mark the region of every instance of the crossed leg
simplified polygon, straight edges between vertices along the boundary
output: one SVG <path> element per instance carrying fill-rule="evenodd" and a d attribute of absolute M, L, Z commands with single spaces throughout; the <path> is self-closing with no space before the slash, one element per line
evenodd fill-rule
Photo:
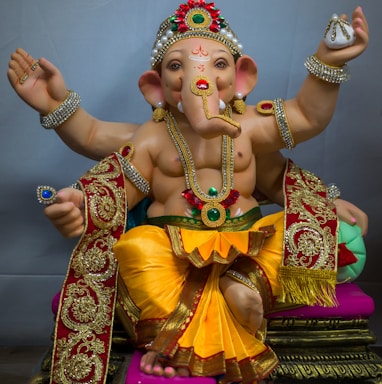
<path fill-rule="evenodd" d="M 220 279 L 220 289 L 226 301 L 234 316 L 239 322 L 249 333 L 254 334 L 262 328 L 263 322 L 263 304 L 261 296 L 256 287 L 251 287 L 227 275 L 223 275 Z M 184 377 L 191 376 L 187 368 L 179 368 L 168 366 L 165 361 L 159 358 L 158 354 L 154 351 L 148 351 L 142 358 L 140 364 L 141 371 L 147 374 L 158 376 L 170 377 L 180 376 Z"/>
<path fill-rule="evenodd" d="M 234 316 L 239 322 L 249 333 L 254 334 L 262 328 L 264 318 L 262 297 L 256 287 L 250 287 L 226 275 L 225 275 L 220 278 L 220 289 L 226 301 Z"/>

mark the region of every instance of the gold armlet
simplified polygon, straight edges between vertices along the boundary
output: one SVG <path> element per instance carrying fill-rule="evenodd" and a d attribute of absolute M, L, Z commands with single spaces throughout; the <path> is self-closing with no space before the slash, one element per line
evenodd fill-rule
<path fill-rule="evenodd" d="M 292 149 L 296 146 L 290 129 L 285 110 L 284 100 L 280 98 L 274 99 L 274 113 L 281 137 L 287 149 Z"/>
<path fill-rule="evenodd" d="M 134 149 L 133 143 L 128 143 L 118 151 L 116 154 L 120 161 L 124 173 L 127 178 L 133 183 L 135 187 L 146 195 L 148 195 L 150 191 L 150 184 L 132 164 L 131 165 L 130 159 L 132 156 Z"/>
<path fill-rule="evenodd" d="M 278 98 L 274 100 L 264 100 L 259 102 L 256 106 L 257 111 L 261 114 L 266 115 L 274 115 L 276 120 L 280 135 L 284 143 L 286 149 L 292 149 L 296 146 L 290 129 L 285 110 L 284 105 L 284 101 L 282 98 Z"/>

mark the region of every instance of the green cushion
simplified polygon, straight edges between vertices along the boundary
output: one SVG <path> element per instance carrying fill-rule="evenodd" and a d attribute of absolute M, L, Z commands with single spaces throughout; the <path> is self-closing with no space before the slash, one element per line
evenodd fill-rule
<path fill-rule="evenodd" d="M 363 237 L 361 231 L 360 227 L 356 225 L 351 225 L 344 222 L 340 220 L 340 224 L 338 238 L 338 244 L 345 243 L 348 250 L 352 252 L 357 259 L 357 262 L 338 268 L 337 280 L 338 282 L 349 281 L 354 281 L 361 273 L 365 265 L 366 259 L 366 249 Z"/>

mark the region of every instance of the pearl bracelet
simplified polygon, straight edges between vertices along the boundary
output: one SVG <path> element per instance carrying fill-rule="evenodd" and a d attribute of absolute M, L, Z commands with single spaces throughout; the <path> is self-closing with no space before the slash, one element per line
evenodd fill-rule
<path fill-rule="evenodd" d="M 75 92 L 71 90 L 68 90 L 66 99 L 56 108 L 47 115 L 40 115 L 40 122 L 42 126 L 46 129 L 54 129 L 58 127 L 71 117 L 80 107 L 80 96 Z"/>
<path fill-rule="evenodd" d="M 304 64 L 308 71 L 310 73 L 320 79 L 329 83 L 340 84 L 350 79 L 350 71 L 348 65 L 346 64 L 340 67 L 331 66 L 324 63 L 318 59 L 316 55 L 312 55 L 307 58 Z"/>

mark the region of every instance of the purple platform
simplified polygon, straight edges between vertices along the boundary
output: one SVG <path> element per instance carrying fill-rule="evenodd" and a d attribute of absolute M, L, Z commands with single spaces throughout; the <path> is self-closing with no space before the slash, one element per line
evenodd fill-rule
<path fill-rule="evenodd" d="M 368 318 L 374 313 L 374 300 L 366 294 L 354 283 L 344 283 L 336 286 L 336 294 L 339 305 L 336 307 L 304 306 L 299 308 L 279 311 L 266 316 L 270 319 L 274 318 L 287 317 L 312 318 L 323 318 L 340 317 L 345 319 L 364 318 Z"/>
<path fill-rule="evenodd" d="M 142 354 L 138 351 L 135 351 L 128 369 L 125 384 L 216 384 L 216 380 L 211 377 L 179 377 L 169 378 L 147 375 L 141 372 L 139 368 L 141 358 Z"/>

